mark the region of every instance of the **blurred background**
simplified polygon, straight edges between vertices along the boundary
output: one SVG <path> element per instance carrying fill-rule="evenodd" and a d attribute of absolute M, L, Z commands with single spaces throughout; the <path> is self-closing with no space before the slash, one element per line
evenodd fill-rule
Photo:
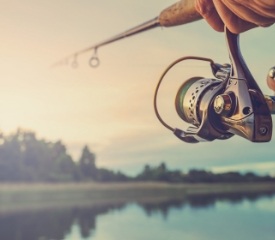
<path fill-rule="evenodd" d="M 73 59 L 61 66 L 51 67 L 54 63 L 77 51 L 93 45 L 132 27 L 158 16 L 161 11 L 176 2 L 172 0 L 127 1 L 95 0 L 24 1 L 14 0 L 1 0 L 0 19 L 1 36 L 0 53 L 0 127 L 2 134 L 0 157 L 0 177 L 3 183 L 0 209 L 4 215 L 0 229 L 0 234 L 5 239 L 67 239 L 119 239 L 123 238 L 140 239 L 274 239 L 274 197 L 270 192 L 270 187 L 261 189 L 265 197 L 257 193 L 250 195 L 244 189 L 238 190 L 238 195 L 229 196 L 220 191 L 221 186 L 213 188 L 216 195 L 183 198 L 179 191 L 175 202 L 165 199 L 152 203 L 151 195 L 141 199 L 130 198 L 131 205 L 124 199 L 97 208 L 86 202 L 93 194 L 95 186 L 84 188 L 83 192 L 74 194 L 75 186 L 70 186 L 70 196 L 78 195 L 89 207 L 76 209 L 75 198 L 69 208 L 45 213 L 45 206 L 38 212 L 22 210 L 27 208 L 24 204 L 36 198 L 51 202 L 48 198 L 56 193 L 56 189 L 41 193 L 39 189 L 47 189 L 43 182 L 65 182 L 73 180 L 88 182 L 98 180 L 93 174 L 92 169 L 103 179 L 132 179 L 139 175 L 138 181 L 164 180 L 148 176 L 177 176 L 180 183 L 183 177 L 189 183 L 193 181 L 203 183 L 211 181 L 218 183 L 229 172 L 238 172 L 232 179 L 240 177 L 238 181 L 251 181 L 251 176 L 256 182 L 267 180 L 273 188 L 275 175 L 274 138 L 270 143 L 255 144 L 236 136 L 226 141 L 217 141 L 192 145 L 181 142 L 158 122 L 153 110 L 153 99 L 155 87 L 162 72 L 171 62 L 180 57 L 191 55 L 210 58 L 221 64 L 229 62 L 224 34 L 215 32 L 203 21 L 171 28 L 157 28 L 98 49 L 99 68 L 91 68 L 88 63 L 93 51 L 77 57 L 78 68 L 72 67 Z M 268 70 L 275 64 L 275 56 L 272 52 L 275 38 L 274 26 L 267 28 L 257 28 L 240 35 L 240 44 L 244 58 L 263 92 L 269 95 L 274 93 L 268 89 L 265 81 Z M 169 73 L 160 90 L 159 105 L 161 114 L 173 127 L 184 128 L 184 124 L 177 115 L 174 106 L 174 100 L 179 86 L 188 78 L 194 76 L 212 77 L 207 64 L 191 61 L 179 65 Z M 43 184 L 33 190 L 27 185 L 11 188 L 6 183 L 11 182 L 38 182 Z M 49 231 L 40 230 L 45 222 L 55 223 Z M 34 193 L 30 200 L 19 194 L 27 190 Z M 205 177 L 201 180 L 187 180 L 192 174 Z M 12 209 L 20 205 L 20 209 L 11 215 Z M 45 164 L 48 159 L 56 159 L 49 165 Z M 60 199 L 68 198 L 65 191 Z M 103 193 L 104 198 L 113 198 Z M 176 190 L 187 192 L 186 188 Z M 152 193 L 154 186 L 147 190 Z M 6 205 L 12 200 L 14 205 Z M 113 221 L 119 224 L 112 227 Z M 130 231 L 117 231 L 126 228 Z M 54 209 L 51 204 L 46 208 Z M 240 227 L 247 220 L 247 225 Z M 218 182 L 214 175 L 220 177 Z M 137 188 L 129 186 L 128 190 Z M 134 224 L 128 226 L 129 220 Z M 141 233 L 140 228 L 146 229 Z"/>
<path fill-rule="evenodd" d="M 87 63 L 93 52 L 88 53 L 78 57 L 78 68 L 64 67 L 50 68 L 52 64 L 70 54 L 99 42 L 155 17 L 165 8 L 173 4 L 173 0 L 131 2 L 122 0 L 118 2 L 107 1 L 69 0 L 56 2 L 50 1 L 3 1 L 1 12 L 1 81 L 1 119 L 0 126 L 3 132 L 9 133 L 21 128 L 36 132 L 39 137 L 54 140 L 62 139 L 73 156 L 79 157 L 81 149 L 85 143 L 98 155 L 98 165 L 122 170 L 130 174 L 136 174 L 146 162 L 157 164 L 166 160 L 171 167 L 185 170 L 194 167 L 199 167 L 217 171 L 230 170 L 251 170 L 263 173 L 274 174 L 275 169 L 273 141 L 265 144 L 253 144 L 236 136 L 228 141 L 193 145 L 184 144 L 160 125 L 153 112 L 153 93 L 159 77 L 168 64 L 180 57 L 190 55 L 208 57 L 219 63 L 229 62 L 224 35 L 214 31 L 203 21 L 173 28 L 158 28 L 124 40 L 102 47 L 97 51 L 102 65 L 94 70 Z M 267 87 L 265 80 L 269 68 L 274 65 L 274 55 L 271 51 L 274 38 L 274 27 L 255 29 L 241 35 L 240 42 L 242 52 L 251 71 L 265 94 L 273 94 Z M 161 113 L 174 127 L 181 127 L 183 123 L 179 120 L 175 112 L 173 103 L 178 87 L 190 76 L 201 76 L 212 77 L 209 73 L 208 66 L 197 62 L 187 62 L 171 73 L 162 87 L 159 104 Z M 231 154 L 238 151 L 238 155 Z"/>

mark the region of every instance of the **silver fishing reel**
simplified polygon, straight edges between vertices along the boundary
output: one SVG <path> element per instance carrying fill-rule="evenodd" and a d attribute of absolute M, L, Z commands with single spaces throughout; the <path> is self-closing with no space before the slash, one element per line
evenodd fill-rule
<path fill-rule="evenodd" d="M 186 57 L 179 59 L 170 65 L 162 75 L 156 89 L 154 101 L 155 112 L 158 118 L 163 125 L 170 130 L 180 139 L 189 143 L 195 143 L 203 141 L 212 141 L 216 139 L 224 140 L 236 135 L 243 137 L 253 142 L 267 142 L 271 140 L 272 134 L 272 121 L 271 114 L 274 113 L 275 98 L 270 96 L 264 96 L 245 63 L 239 49 L 238 40 L 239 36 L 226 29 L 225 30 L 231 64 L 216 64 L 212 59 L 197 57 Z M 157 108 L 157 92 L 164 77 L 171 68 L 178 63 L 189 59 L 204 61 L 209 61 L 213 74 L 214 78 L 193 77 L 184 82 L 177 92 L 175 103 L 176 110 L 180 118 L 185 122 L 191 124 L 185 131 L 177 128 L 173 128 L 165 122 L 161 118 Z M 275 68 L 271 68 L 267 78 L 269 86 L 274 85 L 275 73 Z"/>

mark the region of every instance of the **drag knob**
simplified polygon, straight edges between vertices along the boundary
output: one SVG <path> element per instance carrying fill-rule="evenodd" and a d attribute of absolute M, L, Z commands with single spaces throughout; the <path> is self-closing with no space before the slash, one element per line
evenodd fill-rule
<path fill-rule="evenodd" d="M 275 67 L 272 67 L 269 71 L 267 77 L 267 84 L 269 88 L 275 92 Z"/>
<path fill-rule="evenodd" d="M 220 115 L 227 116 L 231 113 L 233 106 L 232 96 L 231 96 L 228 94 L 221 94 L 216 97 L 214 101 L 214 109 L 216 113 Z"/>

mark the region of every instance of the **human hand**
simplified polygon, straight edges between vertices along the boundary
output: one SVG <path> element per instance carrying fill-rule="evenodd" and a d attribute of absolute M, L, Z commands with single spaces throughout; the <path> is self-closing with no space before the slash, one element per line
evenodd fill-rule
<path fill-rule="evenodd" d="M 217 31 L 224 31 L 224 25 L 233 33 L 237 34 L 248 30 L 257 26 L 263 27 L 267 27 L 271 25 L 275 22 L 275 0 L 196 0 L 195 5 L 196 9 L 209 24 Z"/>

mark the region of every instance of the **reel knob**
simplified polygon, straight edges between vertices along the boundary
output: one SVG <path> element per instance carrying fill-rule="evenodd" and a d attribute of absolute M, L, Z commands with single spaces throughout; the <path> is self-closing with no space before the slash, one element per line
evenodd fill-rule
<path fill-rule="evenodd" d="M 275 92 L 275 66 L 271 68 L 270 69 L 267 76 L 267 84 L 269 88 Z"/>
<path fill-rule="evenodd" d="M 232 96 L 229 95 L 231 94 L 221 94 L 217 96 L 216 97 L 214 101 L 214 109 L 216 113 L 220 115 L 227 116 L 232 112 L 233 106 L 233 101 Z"/>

